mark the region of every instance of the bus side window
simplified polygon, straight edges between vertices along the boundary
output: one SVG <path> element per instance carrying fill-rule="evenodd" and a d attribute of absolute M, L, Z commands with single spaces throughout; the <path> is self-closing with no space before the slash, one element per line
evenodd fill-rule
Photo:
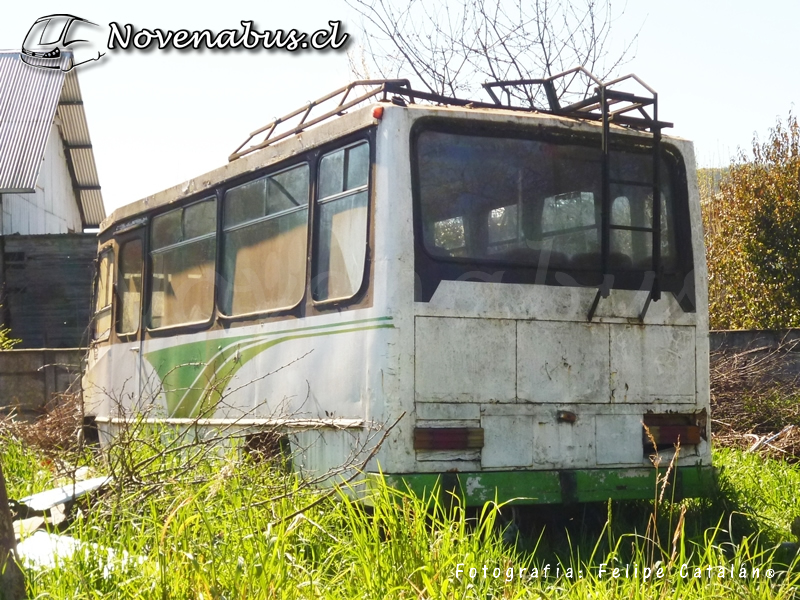
<path fill-rule="evenodd" d="M 317 201 L 317 234 L 314 252 L 314 269 L 312 281 L 313 300 L 320 301 L 350 298 L 358 292 L 363 280 L 366 259 L 369 167 L 369 143 L 361 142 L 355 145 L 337 150 L 322 157 L 319 168 Z"/>
<path fill-rule="evenodd" d="M 228 190 L 225 195 L 223 210 L 223 251 L 221 309 L 224 315 L 232 316 L 294 307 L 302 298 L 305 288 L 309 186 L 309 166 L 304 164 L 244 184 Z"/>
<path fill-rule="evenodd" d="M 95 340 L 107 338 L 111 328 L 112 311 L 111 313 L 113 283 L 114 261 L 113 250 L 109 249 L 104 251 L 100 254 L 95 295 L 94 338 Z"/>
<path fill-rule="evenodd" d="M 130 334 L 138 332 L 141 309 L 142 280 L 143 260 L 141 239 L 135 239 L 122 244 L 120 251 L 117 293 L 119 305 L 117 316 L 117 334 Z"/>
<path fill-rule="evenodd" d="M 216 245 L 216 198 L 209 198 L 154 217 L 152 221 L 150 257 L 152 265 L 149 327 L 158 328 L 208 321 L 213 313 Z"/>

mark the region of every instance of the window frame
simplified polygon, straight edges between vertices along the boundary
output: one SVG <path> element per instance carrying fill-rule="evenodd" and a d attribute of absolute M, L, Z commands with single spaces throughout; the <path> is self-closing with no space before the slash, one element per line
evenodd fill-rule
<path fill-rule="evenodd" d="M 196 195 L 177 206 L 167 206 L 161 210 L 150 215 L 147 230 L 147 236 L 145 264 L 145 271 L 147 280 L 145 301 L 143 302 L 142 321 L 139 326 L 145 329 L 149 335 L 156 336 L 168 334 L 180 329 L 195 330 L 202 330 L 212 326 L 218 316 L 217 297 L 219 284 L 220 252 L 220 210 L 221 206 L 219 188 L 208 193 Z M 156 252 L 176 248 L 213 237 L 215 241 L 215 249 L 213 261 L 214 274 L 212 285 L 210 316 L 204 320 L 155 327 L 151 327 L 154 278 L 153 259 L 153 231 L 154 223 L 158 217 L 174 211 L 181 210 L 181 224 L 183 228 L 183 212 L 191 206 L 210 200 L 215 200 L 215 224 L 213 232 L 187 240 L 183 240 L 158 249 Z"/>
<path fill-rule="evenodd" d="M 311 203 L 313 217 L 308 255 L 309 262 L 307 288 L 307 293 L 312 307 L 319 311 L 352 303 L 357 303 L 369 288 L 372 257 L 372 223 L 375 157 L 376 147 L 374 127 L 356 136 L 338 140 L 318 149 L 314 160 L 313 187 Z M 354 195 L 366 192 L 365 244 L 364 249 L 364 262 L 360 285 L 352 295 L 318 300 L 314 297 L 313 281 L 316 276 L 317 266 L 317 245 L 320 239 L 320 206 Z M 361 186 L 319 199 L 321 167 L 322 160 L 328 155 L 367 143 L 368 152 L 367 181 L 365 186 Z"/>
<path fill-rule="evenodd" d="M 232 322 L 289 313 L 303 305 L 308 294 L 309 266 L 309 256 L 311 252 L 312 199 L 315 193 L 315 162 L 311 152 L 301 160 L 287 165 L 285 162 L 274 165 L 258 172 L 255 177 L 240 178 L 228 181 L 226 185 L 219 188 L 220 204 L 218 214 L 218 239 L 217 252 L 218 256 L 217 287 L 215 298 L 215 306 L 220 322 Z M 226 230 L 224 223 L 225 198 L 228 191 L 255 181 L 269 178 L 302 166 L 308 167 L 308 194 L 305 207 L 307 212 L 306 227 L 306 249 L 303 264 L 303 292 L 297 302 L 293 305 L 245 313 L 228 315 L 223 312 L 223 301 L 222 296 L 225 291 L 220 283 L 224 276 L 223 267 L 225 259 L 224 246 Z M 251 225 L 258 224 L 300 211 L 302 207 L 298 206 L 232 226 L 227 231 L 235 231 Z"/>
<path fill-rule="evenodd" d="M 371 287 L 373 264 L 374 222 L 373 202 L 377 128 L 371 125 L 311 148 L 306 151 L 231 177 L 203 190 L 155 208 L 137 213 L 120 221 L 110 234 L 109 244 L 116 244 L 116 248 L 126 240 L 129 231 L 136 230 L 143 240 L 143 293 L 139 331 L 129 335 L 112 333 L 112 339 L 121 342 L 162 338 L 182 334 L 240 326 L 260 320 L 265 322 L 295 318 L 305 318 L 337 311 L 372 306 Z M 308 166 L 309 176 L 308 216 L 306 238 L 305 275 L 302 298 L 293 306 L 238 315 L 226 315 L 222 313 L 222 294 L 224 194 L 230 189 L 264 177 L 270 177 L 304 164 Z M 318 208 L 316 200 L 320 164 L 323 157 L 340 149 L 354 146 L 367 143 L 369 160 L 366 189 L 366 221 L 364 267 L 360 288 L 352 296 L 315 301 L 310 290 L 317 232 Z M 152 241 L 153 221 L 160 216 L 175 210 L 184 210 L 194 204 L 211 199 L 216 200 L 213 312 L 207 320 L 157 327 L 151 327 L 153 281 Z M 298 209 L 294 208 L 269 216 L 275 217 Z M 349 190 L 340 196 L 352 194 L 354 190 Z"/>
<path fill-rule="evenodd" d="M 109 341 L 111 337 L 111 333 L 115 330 L 115 305 L 116 269 L 117 259 L 114 244 L 114 240 L 110 240 L 101 246 L 97 255 L 97 271 L 95 277 L 93 298 L 94 302 L 92 317 L 92 338 L 91 343 L 100 343 Z M 107 284 L 109 302 L 98 310 L 96 307 L 98 296 L 102 259 L 104 255 L 110 255 L 112 262 L 107 276 L 109 280 Z M 108 312 L 110 319 L 110 325 L 103 335 L 97 335 L 97 323 L 98 315 Z"/>
<path fill-rule="evenodd" d="M 143 327 L 143 310 L 147 292 L 147 269 L 145 252 L 147 252 L 147 228 L 143 229 L 126 230 L 117 237 L 114 238 L 115 250 L 117 257 L 117 263 L 115 269 L 115 277 L 114 300 L 115 305 L 114 326 L 114 334 L 118 340 L 125 342 L 134 341 L 138 339 Z M 142 295 L 139 308 L 139 322 L 136 330 L 129 332 L 117 332 L 117 324 L 121 317 L 121 313 L 122 305 L 120 299 L 118 286 L 122 247 L 127 244 L 136 240 L 140 240 L 142 245 L 142 267 L 141 271 L 142 281 Z"/>
<path fill-rule="evenodd" d="M 556 270 L 550 268 L 542 275 L 535 266 L 485 258 L 440 256 L 430 252 L 424 241 L 419 154 L 419 139 L 422 133 L 429 131 L 462 136 L 518 139 L 595 148 L 600 158 L 600 133 L 570 131 L 555 127 L 528 126 L 481 122 L 456 118 L 424 117 L 415 122 L 410 131 L 410 160 L 412 186 L 415 272 L 419 275 L 415 291 L 415 301 L 429 302 L 442 280 L 459 280 L 473 273 L 487 272 L 487 281 L 497 281 L 496 277 L 490 278 L 492 272 L 503 271 L 502 282 L 597 289 L 598 285 L 578 283 L 574 274 L 592 273 L 591 270 L 582 271 L 563 268 L 556 269 L 575 281 L 574 285 L 565 285 L 563 278 L 556 279 Z M 671 292 L 680 299 L 682 308 L 688 312 L 694 311 L 694 298 L 687 299 L 678 288 L 685 285 L 694 268 L 693 261 L 694 250 L 691 241 L 691 222 L 685 164 L 681 153 L 667 141 L 661 141 L 662 160 L 671 165 L 670 171 L 661 175 L 662 184 L 669 180 L 672 187 L 672 204 L 677 274 L 661 278 L 662 290 Z M 611 151 L 652 152 L 647 138 L 622 134 L 611 134 Z M 615 281 L 611 289 L 640 290 L 646 270 L 631 270 L 627 272 L 610 269 Z"/>

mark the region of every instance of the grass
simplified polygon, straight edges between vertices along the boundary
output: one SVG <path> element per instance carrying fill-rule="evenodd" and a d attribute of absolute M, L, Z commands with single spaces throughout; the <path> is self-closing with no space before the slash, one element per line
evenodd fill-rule
<path fill-rule="evenodd" d="M 8 496 L 17 499 L 43 491 L 53 486 L 57 473 L 57 466 L 50 457 L 42 453 L 35 447 L 9 437 L 1 437 L 0 445 Z"/>
<path fill-rule="evenodd" d="M 715 451 L 715 464 L 723 468 L 722 478 L 723 490 L 730 503 L 737 506 L 740 513 L 748 518 L 754 528 L 770 541 L 795 540 L 790 530 L 792 520 L 800 514 L 800 468 L 797 464 L 779 460 L 765 459 L 759 456 L 728 448 L 722 448 Z"/>
<path fill-rule="evenodd" d="M 587 509 L 595 515 L 575 511 L 573 520 L 561 509 L 559 525 L 538 523 L 511 542 L 504 526 L 508 512 L 490 504 L 477 512 L 442 506 L 435 496 L 420 499 L 383 486 L 371 510 L 339 493 L 319 503 L 320 492 L 307 489 L 280 467 L 233 450 L 203 454 L 202 459 L 187 463 L 185 453 L 163 453 L 175 441 L 154 432 L 147 441 L 125 448 L 126 460 L 78 457 L 102 472 L 110 465 L 147 465 L 148 478 L 135 468 L 89 507 L 84 505 L 66 533 L 83 541 L 83 549 L 50 570 L 27 569 L 29 596 L 35 598 L 348 598 L 795 598 L 798 594 L 798 574 L 791 555 L 777 545 L 792 538 L 789 525 L 799 509 L 800 471 L 797 466 L 728 449 L 715 451 L 715 464 L 721 468 L 719 495 L 714 498 L 662 504 L 653 520 L 653 502 L 614 504 Z M 55 468 L 30 447 L 6 436 L 0 443 L 10 496 L 18 498 L 50 486 Z M 743 566 L 748 577 L 739 578 Z"/>

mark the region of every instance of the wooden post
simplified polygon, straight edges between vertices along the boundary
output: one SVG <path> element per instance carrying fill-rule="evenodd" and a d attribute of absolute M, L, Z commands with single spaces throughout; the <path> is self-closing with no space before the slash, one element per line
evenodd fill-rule
<path fill-rule="evenodd" d="M 9 507 L 4 475 L 0 462 L 0 598 L 7 600 L 25 600 L 26 594 L 24 576 L 16 560 L 16 539 L 13 527 L 11 512 Z"/>

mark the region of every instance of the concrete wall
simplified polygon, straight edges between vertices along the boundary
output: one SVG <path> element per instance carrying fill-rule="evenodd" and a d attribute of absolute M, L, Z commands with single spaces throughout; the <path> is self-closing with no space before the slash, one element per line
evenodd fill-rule
<path fill-rule="evenodd" d="M 800 329 L 790 329 L 786 330 L 738 330 L 712 331 L 710 335 L 710 352 L 721 350 L 728 351 L 745 351 L 764 347 L 776 349 L 781 345 L 796 345 L 797 347 L 793 353 L 800 354 Z"/>
<path fill-rule="evenodd" d="M 787 330 L 745 330 L 713 331 L 710 335 L 710 350 L 713 356 L 714 352 L 737 353 L 747 352 L 749 359 L 762 358 L 775 351 L 774 360 L 770 360 L 772 367 L 770 376 L 785 380 L 800 376 L 800 329 L 789 329 Z"/>
<path fill-rule="evenodd" d="M 7 414 L 13 410 L 20 417 L 30 419 L 41 414 L 45 406 L 57 394 L 66 392 L 70 386 L 80 375 L 82 360 L 87 350 L 81 348 L 63 349 L 41 349 L 30 349 L 0 351 L 0 412 Z"/>
<path fill-rule="evenodd" d="M 68 169 L 62 141 L 56 122 L 51 126 L 43 160 L 37 180 L 35 192 L 26 194 L 4 193 L 1 198 L 2 208 L 0 235 L 18 234 L 25 235 L 82 232 L 82 222 Z"/>

